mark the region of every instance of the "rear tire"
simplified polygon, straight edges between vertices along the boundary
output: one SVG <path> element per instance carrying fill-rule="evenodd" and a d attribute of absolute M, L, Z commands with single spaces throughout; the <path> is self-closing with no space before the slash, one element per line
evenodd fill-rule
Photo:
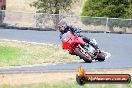
<path fill-rule="evenodd" d="M 78 48 L 75 48 L 74 51 L 75 53 L 87 63 L 91 63 L 92 61 L 91 57 L 89 58 L 88 59 L 85 55 L 84 56 Z"/>
<path fill-rule="evenodd" d="M 100 62 L 105 60 L 105 55 L 104 55 L 100 53 L 99 53 L 96 59 L 96 60 L 100 61 Z"/>

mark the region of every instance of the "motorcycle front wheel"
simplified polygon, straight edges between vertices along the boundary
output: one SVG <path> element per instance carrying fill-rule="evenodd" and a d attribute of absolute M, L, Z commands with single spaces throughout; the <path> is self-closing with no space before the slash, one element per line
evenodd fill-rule
<path fill-rule="evenodd" d="M 100 61 L 100 62 L 105 60 L 105 56 L 103 52 L 100 52 L 97 56 L 96 60 Z"/>
<path fill-rule="evenodd" d="M 82 49 L 79 49 L 78 47 L 74 49 L 74 51 L 77 55 L 78 56 L 83 59 L 86 63 L 91 63 L 92 62 L 92 58 L 89 56 L 85 54 L 82 54 L 84 53 L 80 50 Z"/>

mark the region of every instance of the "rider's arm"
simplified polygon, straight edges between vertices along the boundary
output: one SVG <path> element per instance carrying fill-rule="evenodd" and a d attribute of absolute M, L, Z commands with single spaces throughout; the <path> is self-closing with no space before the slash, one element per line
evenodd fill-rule
<path fill-rule="evenodd" d="M 59 36 L 60 40 L 62 38 L 62 34 L 60 34 Z"/>
<path fill-rule="evenodd" d="M 74 28 L 75 32 L 74 30 L 75 33 L 80 33 L 81 31 L 81 29 L 79 28 Z"/>
<path fill-rule="evenodd" d="M 81 31 L 81 29 L 79 28 L 75 28 L 71 26 L 70 28 L 69 26 L 70 31 L 74 34 L 75 33 L 80 33 Z"/>

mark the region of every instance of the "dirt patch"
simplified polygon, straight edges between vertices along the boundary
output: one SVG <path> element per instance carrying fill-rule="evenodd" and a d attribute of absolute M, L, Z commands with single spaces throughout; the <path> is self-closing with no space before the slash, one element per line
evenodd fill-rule
<path fill-rule="evenodd" d="M 76 73 L 78 72 L 73 71 L 75 72 L 71 71 L 64 71 L 62 72 L 32 72 L 22 73 L 6 74 L 0 74 L 0 85 L 6 84 L 7 85 L 20 85 L 27 84 L 42 83 L 53 83 L 51 84 L 63 82 L 66 83 L 75 82 Z M 128 74 L 132 75 L 132 68 L 128 68 L 130 69 L 96 69 L 88 70 L 87 73 L 90 74 Z"/>
<path fill-rule="evenodd" d="M 55 72 L 50 73 L 45 72 L 41 73 L 24 73 L 10 74 L 0 74 L 0 85 L 4 84 L 11 85 L 19 85 L 26 84 L 41 83 L 51 83 L 66 82 L 70 82 L 75 80 L 75 73 L 71 72 L 63 72 L 59 73 L 61 72 L 57 73 L 59 72 L 55 73 L 57 72 L 53 73 Z"/>

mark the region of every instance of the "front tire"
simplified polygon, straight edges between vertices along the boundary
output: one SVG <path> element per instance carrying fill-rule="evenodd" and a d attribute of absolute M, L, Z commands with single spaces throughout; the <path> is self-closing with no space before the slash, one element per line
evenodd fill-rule
<path fill-rule="evenodd" d="M 100 61 L 100 62 L 105 60 L 105 57 L 104 52 L 103 54 L 102 52 L 98 54 L 96 60 Z"/>
<path fill-rule="evenodd" d="M 89 58 L 84 55 L 83 54 L 80 50 L 79 48 L 75 48 L 74 51 L 75 53 L 87 63 L 91 63 L 92 61 L 91 57 L 89 55 Z"/>

